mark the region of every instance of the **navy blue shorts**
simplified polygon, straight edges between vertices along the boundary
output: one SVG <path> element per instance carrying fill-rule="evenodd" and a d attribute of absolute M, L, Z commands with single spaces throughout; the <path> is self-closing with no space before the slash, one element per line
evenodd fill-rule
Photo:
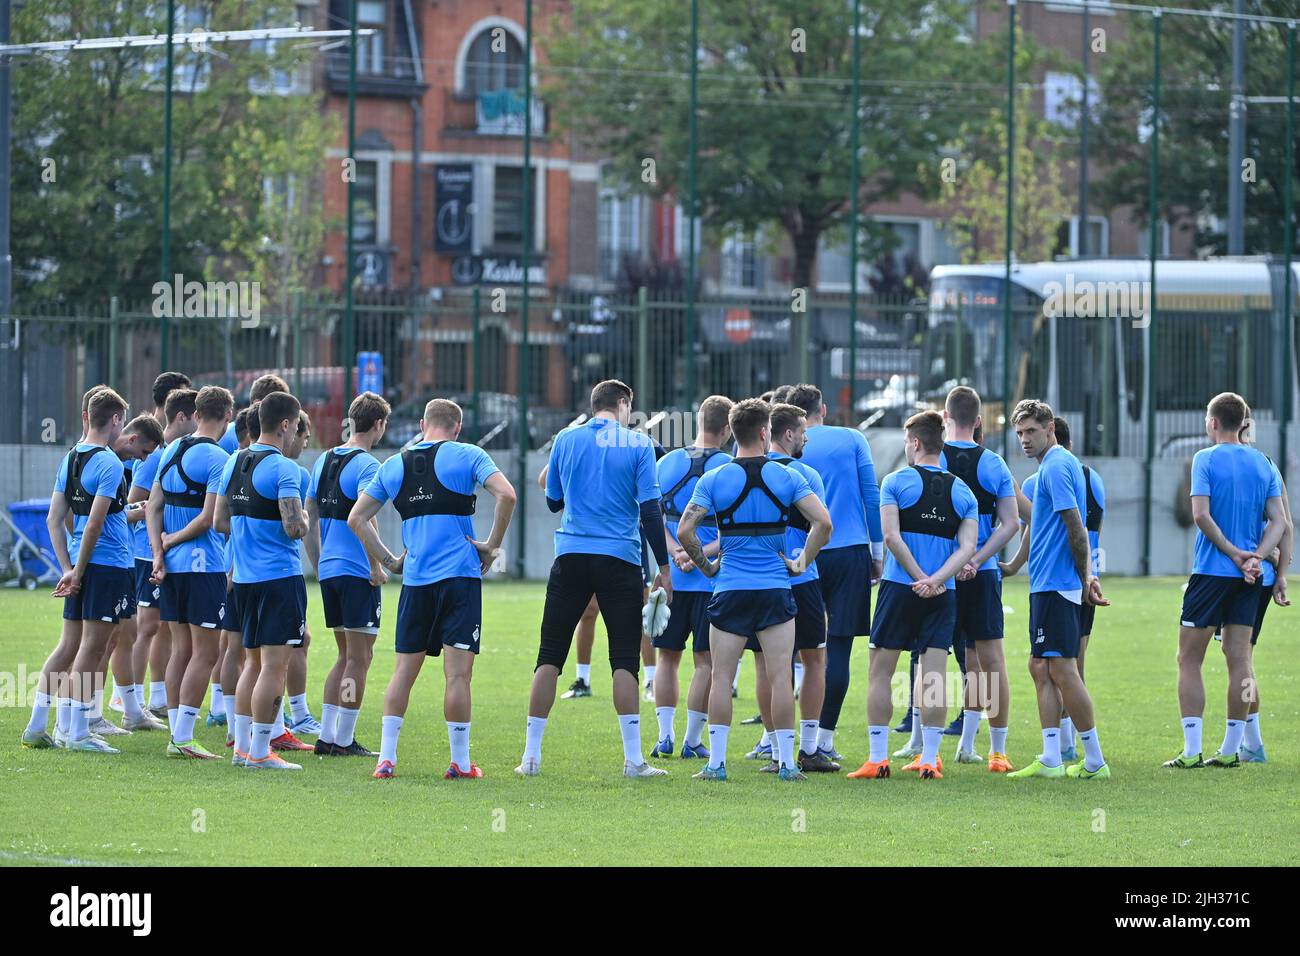
<path fill-rule="evenodd" d="M 380 625 L 381 601 L 381 589 L 370 584 L 370 579 L 356 576 L 342 575 L 319 581 L 326 628 L 377 632 Z"/>
<path fill-rule="evenodd" d="M 1272 586 L 1265 586 L 1261 584 L 1257 612 L 1251 639 L 1252 646 L 1256 644 L 1260 635 L 1265 614 L 1272 600 Z"/>
<path fill-rule="evenodd" d="M 797 607 L 795 645 L 796 650 L 817 649 L 825 647 L 827 642 L 826 610 L 819 582 L 814 580 L 790 586 Z"/>
<path fill-rule="evenodd" d="M 161 593 L 161 586 L 151 582 L 150 577 L 152 573 L 152 560 L 136 558 L 134 564 L 135 604 L 139 607 L 152 608 L 157 608 Z"/>
<path fill-rule="evenodd" d="M 481 579 L 476 577 L 452 577 L 424 585 L 403 585 L 399 599 L 396 632 L 396 652 L 401 653 L 423 653 L 429 656 L 439 656 L 444 646 L 467 650 L 477 655 L 480 649 L 481 603 Z"/>
<path fill-rule="evenodd" d="M 221 625 L 227 591 L 225 572 L 168 572 L 163 579 L 159 606 L 161 621 L 199 626 L 203 628 L 218 629 Z"/>
<path fill-rule="evenodd" d="M 1254 627 L 1258 616 L 1258 583 L 1248 583 L 1243 578 L 1198 574 L 1192 574 L 1184 593 L 1180 621 L 1182 626 L 1196 628 L 1235 625 Z"/>
<path fill-rule="evenodd" d="M 956 581 L 957 615 L 955 641 L 962 641 L 967 646 L 977 641 L 1000 639 L 1004 638 L 1004 622 L 1001 572 L 996 569 L 979 571 L 970 581 Z"/>
<path fill-rule="evenodd" d="M 1081 636 L 1091 636 L 1094 624 L 1097 607 L 1098 606 L 1084 603 L 1080 609 L 1080 632 Z"/>
<path fill-rule="evenodd" d="M 692 650 L 698 653 L 706 653 L 710 651 L 708 607 L 713 595 L 711 591 L 677 591 L 673 593 L 668 623 L 663 633 L 652 640 L 653 647 L 670 650 L 684 651 L 688 634 L 693 636 Z"/>
<path fill-rule="evenodd" d="M 870 545 L 864 544 L 822 550 L 817 553 L 816 562 L 821 590 L 828 617 L 827 631 L 830 636 L 843 637 L 865 636 L 871 634 L 871 604 L 870 585 L 872 574 L 872 562 Z"/>
<path fill-rule="evenodd" d="M 227 590 L 223 613 L 220 626 L 222 630 L 238 633 L 242 633 L 242 618 L 239 612 L 237 597 L 237 592 L 233 587 Z"/>
<path fill-rule="evenodd" d="M 944 594 L 931 598 L 921 598 L 908 586 L 894 581 L 882 580 L 878 591 L 870 645 L 874 649 L 885 649 L 920 652 L 930 649 L 950 650 L 957 618 L 957 597 L 955 589 L 946 589 Z"/>
<path fill-rule="evenodd" d="M 707 614 L 710 624 L 728 633 L 756 640 L 758 632 L 791 621 L 797 617 L 798 609 L 792 592 L 788 589 L 768 589 L 764 590 L 731 590 L 713 593 L 707 608 Z"/>
<path fill-rule="evenodd" d="M 63 616 L 64 620 L 83 621 L 99 621 L 116 624 L 122 618 L 130 616 L 126 613 L 130 605 L 130 596 L 133 589 L 133 575 L 130 569 L 90 563 L 86 567 L 78 593 L 65 598 Z"/>
<path fill-rule="evenodd" d="M 1043 591 L 1030 593 L 1029 633 L 1031 644 L 1031 655 L 1036 658 L 1058 657 L 1063 658 L 1078 658 L 1081 632 L 1080 627 L 1081 605 L 1073 602 L 1056 591 Z"/>
<path fill-rule="evenodd" d="M 245 584 L 235 583 L 234 590 L 242 626 L 242 643 L 245 648 L 254 649 L 266 646 L 299 646 L 303 643 L 306 626 L 305 620 L 307 603 L 305 580 L 300 574 L 286 577 Z"/>

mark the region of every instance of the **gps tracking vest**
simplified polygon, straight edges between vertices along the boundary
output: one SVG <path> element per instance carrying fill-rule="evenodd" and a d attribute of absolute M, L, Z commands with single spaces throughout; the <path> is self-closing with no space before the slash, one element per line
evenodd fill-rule
<path fill-rule="evenodd" d="M 441 441 L 423 449 L 408 449 L 402 452 L 403 470 L 403 480 L 397 495 L 393 499 L 394 506 L 403 521 L 419 516 L 436 515 L 450 515 L 469 516 L 475 513 L 476 498 L 475 494 L 462 494 L 449 489 L 438 479 L 435 468 L 436 457 L 446 441 Z"/>
<path fill-rule="evenodd" d="M 346 466 L 351 455 L 363 450 L 359 448 L 346 449 L 337 447 L 329 452 L 322 470 L 317 489 L 317 500 L 320 517 L 346 522 L 357 499 L 348 497 L 342 492 L 339 480 L 342 471 Z"/>
<path fill-rule="evenodd" d="M 196 481 L 185 472 L 182 462 L 183 456 L 189 448 L 202 444 L 217 444 L 213 439 L 191 435 L 182 438 L 176 451 L 158 476 L 157 481 L 161 484 L 163 477 L 174 469 L 185 485 L 185 490 L 177 492 L 162 489 L 165 503 L 175 506 L 199 509 L 203 509 L 206 493 L 206 482 Z"/>
<path fill-rule="evenodd" d="M 271 456 L 282 454 L 278 449 L 255 450 L 247 449 L 237 453 L 235 467 L 227 493 L 232 516 L 239 516 L 254 519 L 281 522 L 278 499 L 267 498 L 257 491 L 253 483 L 253 474 L 258 464 Z"/>
<path fill-rule="evenodd" d="M 954 540 L 958 532 L 960 519 L 952 503 L 951 491 L 957 477 L 950 472 L 932 471 L 913 465 L 922 481 L 922 491 L 916 502 L 910 506 L 899 510 L 899 531 L 932 536 Z"/>
<path fill-rule="evenodd" d="M 978 479 L 979 462 L 986 450 L 981 446 L 969 448 L 944 443 L 943 452 L 948 472 L 964 481 L 976 498 L 979 515 L 996 515 L 996 496 L 985 489 Z"/>
<path fill-rule="evenodd" d="M 68 471 L 65 486 L 65 496 L 68 500 L 73 514 L 84 517 L 89 516 L 95 495 L 87 490 L 81 482 L 81 476 L 87 463 L 94 455 L 109 450 L 101 446 L 79 452 L 74 447 L 68 454 Z M 109 515 L 120 512 L 125 508 L 128 490 L 125 470 L 117 492 L 108 509 Z"/>
<path fill-rule="evenodd" d="M 716 512 L 716 519 L 721 537 L 784 535 L 790 524 L 790 509 L 782 503 L 764 482 L 761 474 L 764 466 L 773 460 L 763 456 L 736 458 L 729 463 L 737 465 L 745 470 L 746 482 L 731 505 Z M 759 490 L 778 508 L 778 518 L 762 521 L 740 522 L 735 519 L 735 513 L 748 497 L 751 491 Z"/>
<path fill-rule="evenodd" d="M 700 477 L 704 475 L 708 461 L 722 450 L 713 448 L 705 449 L 696 449 L 693 445 L 684 449 L 688 456 L 690 464 L 686 474 L 661 497 L 661 511 L 666 518 L 681 519 L 683 512 L 674 503 L 679 493 L 686 489 L 688 499 Z"/>
<path fill-rule="evenodd" d="M 1087 465 L 1082 465 L 1086 495 L 1086 513 L 1085 528 L 1091 532 L 1099 532 L 1103 516 L 1103 510 L 1093 493 L 1090 477 L 1090 470 Z"/>
<path fill-rule="evenodd" d="M 809 532 L 811 528 L 809 520 L 800 512 L 795 508 L 789 512 L 788 521 L 789 527 L 799 531 Z M 795 459 L 788 456 L 783 456 L 771 459 L 784 466 L 789 466 Z"/>

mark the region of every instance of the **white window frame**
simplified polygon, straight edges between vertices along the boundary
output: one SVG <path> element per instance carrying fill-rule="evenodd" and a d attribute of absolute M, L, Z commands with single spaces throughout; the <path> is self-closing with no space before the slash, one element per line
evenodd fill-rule
<path fill-rule="evenodd" d="M 622 191 L 612 186 L 603 186 L 598 190 L 597 269 L 600 280 L 605 283 L 617 282 L 617 274 L 612 278 L 606 276 L 603 268 L 605 255 L 609 253 L 619 263 L 624 255 L 641 255 L 644 251 L 644 196 Z M 600 208 L 607 201 L 612 201 L 609 223 L 610 245 L 602 244 L 599 226 Z M 630 216 L 632 240 L 625 246 L 622 241 L 623 227 L 622 219 L 625 214 Z"/>
<path fill-rule="evenodd" d="M 471 46 L 481 33 L 498 26 L 503 28 L 515 38 L 521 49 L 528 50 L 526 33 L 518 23 L 506 17 L 493 15 L 481 19 L 471 25 L 462 37 L 456 56 L 454 66 L 454 90 L 456 94 L 463 95 L 467 92 L 466 85 L 466 73 L 468 57 Z M 534 49 L 530 58 L 530 67 L 535 69 L 536 54 Z"/>
<path fill-rule="evenodd" d="M 376 233 L 374 242 L 375 246 L 385 246 L 390 244 L 391 236 L 391 188 L 393 155 L 387 151 L 357 151 L 357 161 L 373 161 L 376 165 Z M 346 195 L 344 214 L 346 216 Z"/>
<path fill-rule="evenodd" d="M 1088 253 L 1089 257 L 1108 257 L 1110 248 L 1109 221 L 1107 217 L 1096 215 L 1088 215 L 1089 223 L 1101 223 L 1101 251 L 1089 248 Z M 1078 256 L 1079 244 L 1078 240 L 1080 223 L 1078 215 L 1072 215 L 1069 220 L 1069 252 L 1072 259 Z"/>
<path fill-rule="evenodd" d="M 1161 232 L 1160 237 L 1160 257 L 1166 258 L 1171 255 L 1172 232 L 1169 221 L 1161 218 L 1160 223 Z M 1148 227 L 1139 225 L 1137 235 L 1138 247 L 1136 253 L 1136 258 L 1146 258 L 1149 254 L 1149 242 Z"/>
<path fill-rule="evenodd" d="M 764 286 L 764 273 L 762 248 L 764 231 L 760 228 L 747 235 L 741 230 L 735 230 L 724 238 L 720 250 L 720 264 L 719 287 L 725 293 L 749 294 L 761 291 Z M 753 285 L 749 286 L 730 281 L 729 273 L 735 273 L 736 279 L 742 276 L 744 267 L 743 263 L 746 247 L 750 249 L 753 255 L 755 280 Z"/>
<path fill-rule="evenodd" d="M 522 167 L 522 162 L 509 157 L 488 156 L 475 159 L 475 204 L 473 252 L 476 256 L 495 245 L 495 172 L 497 167 Z M 542 254 L 546 252 L 547 221 L 545 217 L 546 203 L 546 165 L 534 159 L 532 166 L 534 174 L 533 246 L 532 253 Z"/>

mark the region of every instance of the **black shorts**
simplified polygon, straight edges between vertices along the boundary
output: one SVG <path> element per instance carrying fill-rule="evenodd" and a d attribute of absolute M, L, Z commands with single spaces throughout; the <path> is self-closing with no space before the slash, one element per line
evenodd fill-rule
<path fill-rule="evenodd" d="M 791 592 L 795 600 L 797 611 L 796 617 L 795 650 L 821 649 L 825 647 L 827 642 L 826 609 L 818 580 L 791 585 Z"/>
<path fill-rule="evenodd" d="M 152 573 L 152 560 L 135 558 L 133 571 L 135 588 L 135 597 L 134 602 L 137 607 L 152 608 L 157 608 L 161 593 L 161 586 L 151 582 L 150 577 Z"/>
<path fill-rule="evenodd" d="M 397 614 L 395 648 L 398 653 L 440 656 L 443 646 L 479 653 L 481 624 L 481 578 L 463 576 L 447 578 L 424 585 L 402 585 Z"/>
<path fill-rule="evenodd" d="M 759 649 L 757 638 L 759 632 L 794 620 L 798 614 L 798 608 L 791 589 L 772 589 L 760 590 L 731 590 L 714 593 L 708 605 L 708 617 L 712 626 L 728 633 L 749 638 L 748 649 Z"/>
<path fill-rule="evenodd" d="M 1004 621 L 1001 572 L 997 569 L 981 570 L 970 581 L 956 581 L 956 627 L 954 643 L 961 641 L 967 646 L 977 641 L 1000 639 L 1004 638 Z"/>
<path fill-rule="evenodd" d="M 233 587 L 227 590 L 223 614 L 220 625 L 222 630 L 238 633 L 242 633 L 242 619 L 238 609 L 237 593 Z"/>
<path fill-rule="evenodd" d="M 64 598 L 63 619 L 77 621 L 98 621 L 115 624 L 123 618 L 129 616 L 126 612 L 130 606 L 130 596 L 134 585 L 132 569 L 89 563 L 86 567 L 78 593 Z"/>
<path fill-rule="evenodd" d="M 369 579 L 356 576 L 340 575 L 319 581 L 326 628 L 365 631 L 377 634 L 380 625 L 381 603 L 381 589 L 372 585 Z"/>
<path fill-rule="evenodd" d="M 1272 600 L 1272 586 L 1265 586 L 1261 584 L 1257 612 L 1251 639 L 1252 646 L 1256 645 L 1261 632 L 1265 614 Z"/>
<path fill-rule="evenodd" d="M 1180 621 L 1185 628 L 1220 627 L 1225 624 L 1254 627 L 1258 613 L 1258 583 L 1248 583 L 1243 578 L 1198 574 L 1192 574 L 1184 593 Z"/>
<path fill-rule="evenodd" d="M 1063 658 L 1077 658 L 1079 649 L 1081 605 L 1073 602 L 1056 591 L 1044 591 L 1030 593 L 1029 633 L 1031 644 L 1031 655 L 1036 658 L 1058 657 Z"/>
<path fill-rule="evenodd" d="M 536 667 L 551 665 L 562 671 L 573 640 L 574 631 L 594 594 L 607 632 L 611 671 L 626 670 L 635 676 L 639 676 L 643 594 L 642 570 L 639 566 L 607 555 L 574 552 L 556 556 L 548 578 Z"/>
<path fill-rule="evenodd" d="M 1094 624 L 1097 606 L 1092 604 L 1084 603 L 1080 609 L 1080 632 L 1081 636 L 1091 636 Z"/>
<path fill-rule="evenodd" d="M 242 625 L 242 643 L 245 648 L 254 649 L 267 646 L 302 646 L 306 628 L 305 616 L 307 604 L 305 580 L 300 574 L 287 577 L 245 584 L 235 583 L 234 590 Z"/>
<path fill-rule="evenodd" d="M 882 580 L 878 592 L 870 644 L 870 648 L 920 652 L 932 649 L 950 650 L 957 618 L 957 597 L 955 589 L 946 589 L 942 595 L 931 598 L 921 598 L 908 586 L 895 581 Z"/>
<path fill-rule="evenodd" d="M 652 640 L 654 647 L 667 650 L 684 651 L 688 633 L 693 637 L 692 648 L 695 653 L 709 653 L 709 620 L 707 614 L 708 605 L 712 597 L 712 591 L 677 591 L 673 592 L 668 623 L 663 633 Z"/>
<path fill-rule="evenodd" d="M 166 622 L 192 625 L 216 630 L 221 626 L 227 592 L 225 572 L 168 572 L 163 579 L 159 606 L 161 620 Z"/>
<path fill-rule="evenodd" d="M 822 550 L 817 553 L 816 562 L 820 586 L 828 618 L 827 632 L 830 636 L 841 637 L 865 636 L 871 634 L 871 604 L 870 585 L 872 574 L 872 562 L 870 545 L 864 544 Z"/>

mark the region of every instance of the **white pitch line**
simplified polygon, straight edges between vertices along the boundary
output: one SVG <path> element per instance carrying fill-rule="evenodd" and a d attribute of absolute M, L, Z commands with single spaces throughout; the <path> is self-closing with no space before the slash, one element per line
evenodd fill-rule
<path fill-rule="evenodd" d="M 16 853 L 0 849 L 0 860 L 9 860 L 22 862 L 54 864 L 62 866 L 97 867 L 116 865 L 97 861 L 92 861 L 69 857 L 57 857 L 23 853 Z"/>

